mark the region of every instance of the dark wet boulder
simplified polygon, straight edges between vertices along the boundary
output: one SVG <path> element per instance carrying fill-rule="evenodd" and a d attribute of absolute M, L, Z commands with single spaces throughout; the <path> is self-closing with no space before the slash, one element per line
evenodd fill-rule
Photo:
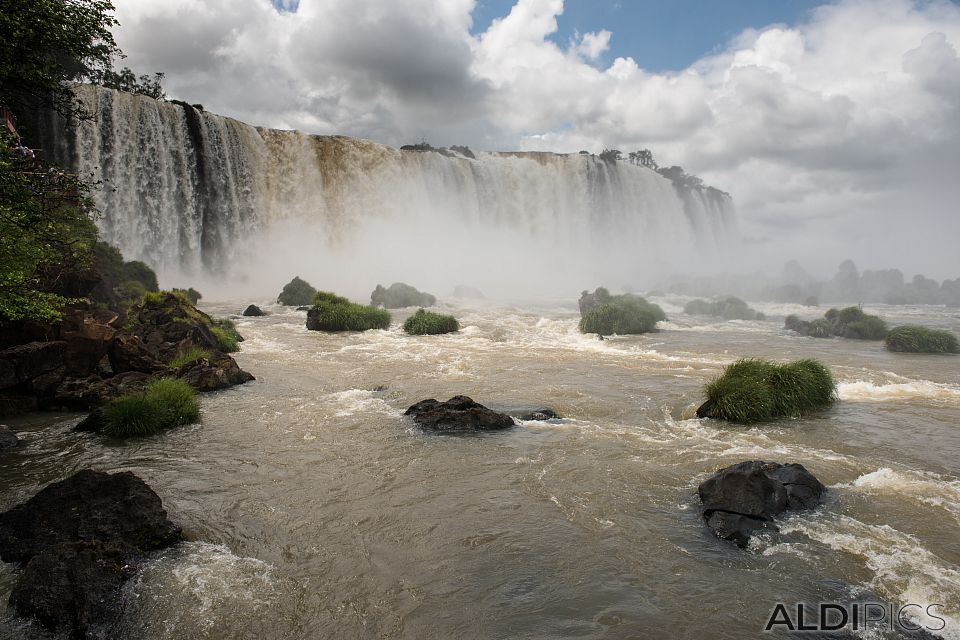
<path fill-rule="evenodd" d="M 251 304 L 243 311 L 242 315 L 246 317 L 260 317 L 266 315 L 259 307 L 253 304 Z"/>
<path fill-rule="evenodd" d="M 286 306 L 293 306 L 308 305 L 312 304 L 318 291 L 307 282 L 297 276 L 284 286 L 277 300 L 278 303 Z"/>
<path fill-rule="evenodd" d="M 476 402 L 466 396 L 456 396 L 445 402 L 429 399 L 421 401 L 408 408 L 404 415 L 410 415 L 418 425 L 431 430 L 444 432 L 457 431 L 485 431 L 506 429 L 515 425 L 513 419 L 508 415 L 494 411 Z"/>
<path fill-rule="evenodd" d="M 754 531 L 771 526 L 774 518 L 786 511 L 812 508 L 818 504 L 826 488 L 800 464 L 784 464 L 762 461 L 745 461 L 722 469 L 698 486 L 698 491 L 706 523 L 719 537 L 733 541 L 741 547 L 745 547 Z"/>
<path fill-rule="evenodd" d="M 120 334 L 114 340 L 107 354 L 112 371 L 116 374 L 130 372 L 153 373 L 164 369 L 165 365 L 157 359 L 151 351 L 138 336 L 126 334 Z"/>
<path fill-rule="evenodd" d="M 296 311 L 308 311 L 312 308 L 308 305 L 304 305 L 296 307 Z"/>
<path fill-rule="evenodd" d="M 5 365 L 0 365 L 0 371 L 4 385 L 11 386 L 30 380 L 63 366 L 67 343 L 62 340 L 44 342 L 36 341 L 11 347 L 0 352 L 0 362 L 5 362 Z"/>
<path fill-rule="evenodd" d="M 428 293 L 421 292 L 408 284 L 397 282 L 386 288 L 378 284 L 371 295 L 371 306 L 392 309 L 410 307 L 430 307 L 436 303 L 436 297 Z"/>
<path fill-rule="evenodd" d="M 117 333 L 116 329 L 106 324 L 100 322 L 80 310 L 71 310 L 65 317 L 60 333 L 61 339 L 66 342 L 66 349 L 63 362 L 67 369 L 66 374 L 72 377 L 80 377 L 92 374 L 100 362 L 109 351 Z"/>
<path fill-rule="evenodd" d="M 199 358 L 182 366 L 175 375 L 186 382 L 199 391 L 214 391 L 245 383 L 255 379 L 253 375 L 241 369 L 234 359 L 227 355 L 219 352 L 214 352 L 211 356 Z"/>
<path fill-rule="evenodd" d="M 525 421 L 544 421 L 557 419 L 561 418 L 556 412 L 548 408 L 541 408 L 530 411 L 525 411 L 516 416 L 519 419 Z"/>
<path fill-rule="evenodd" d="M 25 566 L 11 594 L 10 601 L 19 615 L 31 617 L 48 629 L 67 632 L 75 638 L 111 638 L 110 627 L 118 611 L 119 588 L 136 568 L 136 563 L 143 552 L 168 546 L 182 539 L 180 528 L 169 520 L 159 497 L 145 482 L 130 472 L 110 474 L 86 469 L 65 480 L 49 485 L 26 502 L 0 515 L 0 558 Z"/>
<path fill-rule="evenodd" d="M 17 447 L 19 443 L 19 440 L 15 434 L 6 426 L 0 426 L 0 451 L 6 451 Z"/>
<path fill-rule="evenodd" d="M 92 411 L 84 418 L 74 426 L 74 431 L 87 432 L 100 432 L 106 426 L 107 422 L 105 413 L 102 408 L 97 408 Z"/>

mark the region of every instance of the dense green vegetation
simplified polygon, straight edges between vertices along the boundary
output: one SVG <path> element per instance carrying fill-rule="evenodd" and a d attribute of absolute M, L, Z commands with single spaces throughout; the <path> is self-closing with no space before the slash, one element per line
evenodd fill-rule
<path fill-rule="evenodd" d="M 458 331 L 460 328 L 458 321 L 452 315 L 445 315 L 427 311 L 421 308 L 413 315 L 406 320 L 403 326 L 404 331 L 408 334 L 413 335 L 433 335 L 444 334 Z"/>
<path fill-rule="evenodd" d="M 960 353 L 960 344 L 956 335 L 949 331 L 932 329 L 917 325 L 904 325 L 895 327 L 887 334 L 885 344 L 888 350 L 896 352 L 927 353 Z"/>
<path fill-rule="evenodd" d="M 657 321 L 666 320 L 666 316 L 660 307 L 639 296 L 627 294 L 623 295 L 605 297 L 605 302 L 584 312 L 579 325 L 580 331 L 584 333 L 596 333 L 601 335 L 620 335 L 645 333 L 655 331 Z"/>
<path fill-rule="evenodd" d="M 192 287 L 187 289 L 175 288 L 172 289 L 173 292 L 183 294 L 195 307 L 199 301 L 202 297 L 201 293 Z"/>
<path fill-rule="evenodd" d="M 765 315 L 749 307 L 745 301 L 732 296 L 728 296 L 709 301 L 701 299 L 692 300 L 685 305 L 684 313 L 692 315 L 705 315 L 721 317 L 727 320 L 766 320 Z"/>
<path fill-rule="evenodd" d="M 163 430 L 194 422 L 199 418 L 199 405 L 196 391 L 185 382 L 170 378 L 162 378 L 152 382 L 141 392 L 121 396 L 111 401 L 104 411 L 105 423 L 103 433 L 115 437 L 143 436 L 153 434 Z"/>
<path fill-rule="evenodd" d="M 308 313 L 306 325 L 309 330 L 330 331 L 363 331 L 371 329 L 385 329 L 389 327 L 391 316 L 386 310 L 354 303 L 345 298 L 330 292 L 318 292 L 315 297 L 313 307 Z"/>
<path fill-rule="evenodd" d="M 307 282 L 297 276 L 284 286 L 278 297 L 278 303 L 289 306 L 298 306 L 311 304 L 318 292 Z"/>
<path fill-rule="evenodd" d="M 784 364 L 779 364 L 760 359 L 743 359 L 727 367 L 722 375 L 707 385 L 705 390 L 708 400 L 697 415 L 743 423 L 759 422 L 781 417 L 795 417 L 829 405 L 835 400 L 835 384 L 829 370 L 817 360 L 806 359 Z"/>
<path fill-rule="evenodd" d="M 866 340 L 881 340 L 886 337 L 888 329 L 885 321 L 877 316 L 865 313 L 858 307 L 848 307 L 841 310 L 833 308 L 827 311 L 823 318 L 812 321 L 802 320 L 795 315 L 788 315 L 785 320 L 785 328 L 810 337 L 824 338 L 832 336 Z"/>

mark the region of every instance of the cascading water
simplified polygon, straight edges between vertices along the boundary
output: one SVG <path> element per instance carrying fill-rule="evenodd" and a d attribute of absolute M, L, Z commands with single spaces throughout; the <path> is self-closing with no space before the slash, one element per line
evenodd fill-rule
<path fill-rule="evenodd" d="M 128 258 L 145 260 L 165 276 L 198 278 L 200 274 L 246 271 L 248 280 L 278 258 L 289 269 L 292 262 L 302 270 L 319 261 L 325 273 L 371 266 L 378 276 L 392 264 L 402 278 L 401 255 L 428 254 L 438 263 L 510 264 L 515 273 L 518 253 L 549 253 L 572 272 L 595 278 L 620 277 L 626 283 L 636 273 L 670 261 L 677 251 L 707 253 L 735 239 L 736 231 L 731 199 L 713 188 L 680 188 L 652 170 L 622 162 L 608 163 L 594 156 L 541 153 L 477 153 L 475 158 L 434 152 L 402 151 L 366 140 L 337 136 L 309 136 L 298 132 L 263 129 L 177 103 L 162 102 L 94 86 L 79 86 L 76 93 L 95 117 L 64 134 L 61 127 L 50 127 L 39 135 L 61 162 L 101 184 L 93 196 L 104 216 L 99 223 L 105 239 L 119 247 Z M 466 272 L 461 276 L 477 281 L 479 274 Z"/>

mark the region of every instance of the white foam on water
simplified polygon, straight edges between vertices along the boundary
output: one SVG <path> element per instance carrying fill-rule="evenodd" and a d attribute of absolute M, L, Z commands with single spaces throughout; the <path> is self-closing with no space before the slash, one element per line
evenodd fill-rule
<path fill-rule="evenodd" d="M 836 487 L 870 494 L 895 495 L 909 498 L 921 503 L 943 509 L 952 515 L 960 525 L 960 480 L 948 480 L 936 473 L 920 471 L 896 471 L 890 468 L 884 467 L 872 472 L 861 475 L 851 483 L 838 485 Z"/>
<path fill-rule="evenodd" d="M 325 395 L 320 402 L 322 406 L 329 406 L 335 417 L 347 417 L 355 414 L 372 412 L 383 413 L 396 413 L 389 405 L 380 398 L 375 396 L 373 391 L 361 389 L 349 389 Z"/>
<path fill-rule="evenodd" d="M 275 608 L 278 595 L 277 580 L 272 565 L 257 559 L 234 555 L 226 546 L 199 542 L 187 542 L 165 552 L 147 564 L 125 588 L 124 593 L 127 614 L 123 626 L 148 626 L 150 637 L 173 638 L 186 637 L 189 631 L 207 633 L 224 626 L 235 626 L 238 619 L 247 619 L 261 611 L 265 614 Z M 136 638 L 141 629 L 126 634 Z"/>
<path fill-rule="evenodd" d="M 956 566 L 943 560 L 925 548 L 917 538 L 886 525 L 870 525 L 846 515 L 822 511 L 790 515 L 778 524 L 781 533 L 802 535 L 829 548 L 858 558 L 873 576 L 866 586 L 880 596 L 901 604 L 916 603 L 923 606 L 936 603 L 944 606 L 935 612 L 947 621 L 946 627 L 937 633 L 942 637 L 954 640 L 960 639 L 960 573 Z M 942 623 L 932 619 L 918 618 L 916 622 L 936 627 Z M 776 545 L 772 553 L 783 545 Z"/>
<path fill-rule="evenodd" d="M 929 400 L 952 404 L 960 403 L 960 386 L 924 380 L 913 380 L 908 382 L 888 383 L 877 384 L 873 382 L 864 380 L 851 381 L 838 384 L 838 395 L 841 400 L 875 402 L 921 400 Z"/>

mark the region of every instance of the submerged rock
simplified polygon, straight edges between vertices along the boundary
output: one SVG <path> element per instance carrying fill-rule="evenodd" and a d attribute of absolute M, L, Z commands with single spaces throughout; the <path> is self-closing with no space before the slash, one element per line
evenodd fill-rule
<path fill-rule="evenodd" d="M 429 399 L 421 401 L 408 408 L 405 414 L 411 416 L 418 425 L 431 430 L 443 432 L 460 431 L 485 431 L 506 429 L 515 425 L 513 419 L 508 415 L 494 411 L 476 402 L 466 396 L 456 396 L 445 402 Z"/>
<path fill-rule="evenodd" d="M 109 638 L 111 625 L 119 611 L 119 587 L 133 572 L 141 553 L 173 544 L 181 539 L 181 530 L 168 519 L 159 496 L 141 479 L 129 472 L 110 474 L 87 469 L 63 481 L 49 485 L 26 502 L 0 515 L 0 556 L 5 561 L 26 565 L 11 593 L 10 602 L 19 615 L 33 617 L 47 629 L 70 632 L 73 637 Z"/>
<path fill-rule="evenodd" d="M 540 408 L 532 411 L 524 412 L 517 416 L 518 419 L 525 421 L 545 421 L 549 420 L 560 419 L 560 417 L 554 410 L 547 408 Z"/>
<path fill-rule="evenodd" d="M 788 510 L 808 509 L 817 505 L 826 489 L 814 476 L 801 465 L 759 461 L 745 461 L 722 469 L 698 486 L 698 492 L 703 508 L 703 516 L 708 526 L 721 538 L 734 541 L 739 547 L 745 547 L 754 531 L 771 525 L 773 518 Z"/>
<path fill-rule="evenodd" d="M 208 357 L 200 358 L 184 365 L 178 370 L 176 376 L 186 382 L 199 391 L 214 391 L 245 383 L 256 379 L 253 375 L 241 369 L 234 359 L 227 355 L 220 352 L 215 352 Z"/>
<path fill-rule="evenodd" d="M 0 451 L 9 450 L 15 448 L 19 445 L 19 440 L 15 434 L 6 426 L 0 426 Z"/>
<path fill-rule="evenodd" d="M 481 300 L 486 298 L 482 291 L 474 287 L 463 285 L 457 285 L 453 292 L 453 297 L 460 299 L 472 299 Z"/>
<path fill-rule="evenodd" d="M 246 317 L 260 317 L 266 315 L 259 307 L 253 304 L 251 304 L 243 311 L 242 315 Z"/>

